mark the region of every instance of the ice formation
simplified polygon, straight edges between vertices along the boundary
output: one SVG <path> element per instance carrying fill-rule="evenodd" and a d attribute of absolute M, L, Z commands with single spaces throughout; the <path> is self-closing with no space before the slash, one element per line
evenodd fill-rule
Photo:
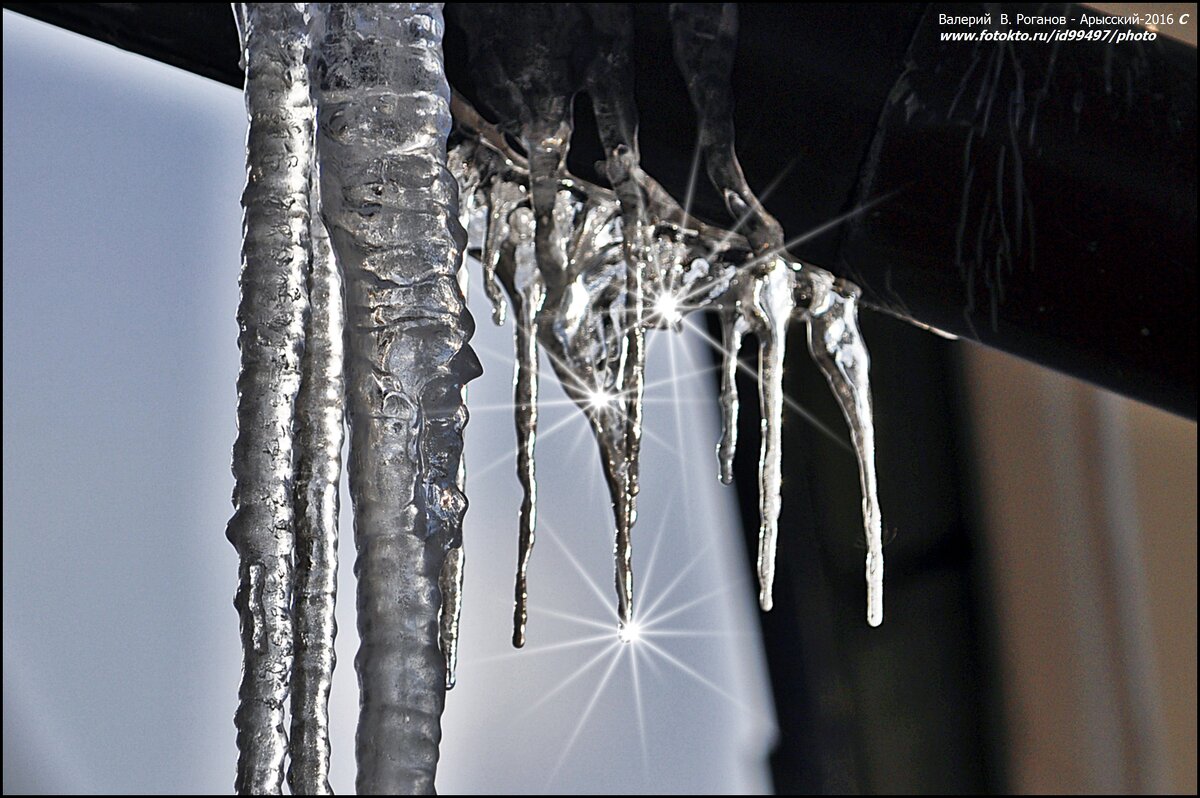
<path fill-rule="evenodd" d="M 843 409 L 858 458 L 867 542 L 868 623 L 882 622 L 882 559 L 867 355 L 857 327 L 857 288 L 820 269 L 789 259 L 780 227 L 750 190 L 735 154 L 730 83 L 738 24 L 734 4 L 672 4 L 675 55 L 701 123 L 700 152 L 734 222 L 728 230 L 696 220 L 640 167 L 631 65 L 632 16 L 623 4 L 474 4 L 460 11 L 477 89 L 495 125 L 447 86 L 441 47 L 444 26 L 441 4 L 238 4 L 249 119 L 240 327 L 239 434 L 234 448 L 235 512 L 227 531 L 242 561 L 236 603 L 241 619 L 244 666 L 238 713 L 238 792 L 280 793 L 289 750 L 288 784 L 295 793 L 329 793 L 328 695 L 333 668 L 338 489 L 344 415 L 350 430 L 349 480 L 354 504 L 361 701 L 357 746 L 359 792 L 405 794 L 433 791 L 445 690 L 453 686 L 464 561 L 460 526 L 466 508 L 461 435 L 467 420 L 466 383 L 480 372 L 469 342 L 473 327 L 459 279 L 465 249 L 478 256 L 496 324 L 513 311 L 516 355 L 514 387 L 518 479 L 522 485 L 513 641 L 524 643 L 537 499 L 535 460 L 539 367 L 542 352 L 595 433 L 614 512 L 615 582 L 622 640 L 636 631 L 631 533 L 636 521 L 647 329 L 679 327 L 686 313 L 715 311 L 723 329 L 719 478 L 731 482 L 738 404 L 734 379 L 745 334 L 758 339 L 761 424 L 759 574 L 761 606 L 770 609 L 779 513 L 783 379 L 788 325 L 795 316 L 807 323 L 809 348 Z M 591 96 L 605 153 L 602 186 L 567 173 L 574 95 L 583 89 Z M 291 738 L 283 731 L 290 693 Z"/>
<path fill-rule="evenodd" d="M 307 76 L 308 36 L 303 11 L 294 4 L 247 4 L 238 15 L 243 38 L 249 132 L 247 142 L 247 185 L 243 195 L 244 237 L 239 311 L 241 367 L 238 383 L 238 435 L 233 451 L 234 511 L 226 533 L 240 555 L 239 585 L 235 601 L 240 616 L 243 651 L 243 671 L 236 717 L 239 755 L 236 790 L 246 793 L 279 793 L 287 745 L 284 717 L 292 668 L 294 631 L 291 611 L 295 520 L 293 459 L 296 398 L 301 387 L 306 323 L 309 312 L 307 277 L 310 270 L 310 177 L 313 154 L 314 117 Z"/>
<path fill-rule="evenodd" d="M 882 560 L 866 351 L 856 328 L 856 288 L 822 270 L 788 259 L 781 226 L 764 208 L 748 185 L 735 153 L 730 81 L 737 34 L 736 4 L 671 4 L 675 56 L 701 123 L 699 146 L 710 179 L 722 196 L 735 225 L 728 231 L 696 221 L 640 167 L 629 53 L 633 23 L 627 6 L 600 4 L 486 4 L 463 7 L 457 18 L 467 34 L 475 89 L 500 121 L 493 125 L 458 95 L 453 109 L 462 141 L 450 157 L 462 185 L 464 225 L 483 230 L 478 252 L 497 324 L 506 317 L 502 284 L 517 316 L 515 396 L 519 477 L 523 488 L 514 619 L 514 645 L 523 645 L 527 615 L 527 569 L 535 536 L 536 484 L 533 453 L 537 426 L 538 349 L 545 350 L 559 380 L 592 423 L 614 508 L 617 605 L 621 626 L 633 621 L 632 527 L 636 519 L 645 329 L 676 326 L 685 314 L 704 309 L 718 312 L 724 335 L 721 401 L 724 431 L 718 449 L 720 479 L 731 483 L 738 405 L 734 381 L 742 337 L 752 332 L 759 341 L 759 388 L 761 409 L 759 582 L 762 609 L 771 609 L 780 496 L 782 381 L 788 323 L 798 311 L 810 326 L 810 350 L 827 377 L 850 426 L 860 465 L 868 546 L 868 621 L 875 626 L 882 621 Z M 605 154 L 604 173 L 611 188 L 600 187 L 566 172 L 574 96 L 585 89 L 592 101 Z"/>
<path fill-rule="evenodd" d="M 310 311 L 306 332 L 301 385 L 296 401 L 296 463 L 295 506 L 296 526 L 294 594 L 295 657 L 292 681 L 289 783 L 296 794 L 327 793 L 330 749 L 327 708 L 335 659 L 334 649 L 339 493 L 344 425 L 344 372 L 343 331 L 345 323 L 341 276 L 319 211 L 310 216 L 311 266 L 309 281 Z M 310 208 L 319 209 L 319 188 L 314 171 L 310 196 Z"/>

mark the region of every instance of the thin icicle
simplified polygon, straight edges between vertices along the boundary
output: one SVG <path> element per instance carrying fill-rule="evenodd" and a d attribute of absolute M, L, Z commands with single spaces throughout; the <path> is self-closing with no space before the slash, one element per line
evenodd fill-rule
<path fill-rule="evenodd" d="M 497 325 L 503 325 L 506 313 L 506 304 L 497 279 L 497 268 L 501 253 L 501 247 L 509 234 L 508 216 L 526 194 L 520 187 L 502 180 L 496 180 L 488 190 L 487 202 L 488 222 L 481 259 L 485 293 L 492 305 L 493 311 L 493 322 Z"/>
<path fill-rule="evenodd" d="M 346 394 L 352 436 L 349 473 L 355 513 L 360 647 L 355 663 L 362 691 L 357 747 L 359 793 L 414 794 L 433 791 L 446 681 L 446 662 L 441 646 L 441 578 L 447 553 L 459 546 L 466 501 L 458 482 L 464 424 L 463 385 L 480 372 L 468 342 L 474 328 L 457 279 L 465 235 L 458 218 L 458 185 L 447 169 L 446 139 L 450 129 L 449 96 L 441 49 L 444 27 L 440 4 L 327 4 L 323 9 L 327 28 L 318 48 L 319 145 L 324 213 L 345 278 L 347 303 Z"/>
<path fill-rule="evenodd" d="M 319 187 L 314 175 L 310 204 L 313 211 L 310 221 L 312 261 L 309 288 L 311 311 L 308 321 L 302 383 L 296 402 L 296 542 L 294 608 L 295 630 L 295 661 L 292 679 L 292 714 L 288 782 L 293 794 L 332 794 L 328 781 L 330 753 L 328 703 L 335 661 L 337 562 L 339 491 L 344 425 L 343 335 L 345 322 L 340 272 L 334 260 L 328 233 L 319 215 Z"/>
<path fill-rule="evenodd" d="M 527 572 L 536 537 L 536 519 L 537 497 L 535 454 L 538 418 L 539 358 L 537 320 L 545 299 L 544 283 L 533 256 L 534 242 L 534 221 L 528 209 L 522 207 L 513 216 L 509 260 L 514 264 L 508 272 L 511 276 L 510 290 L 514 298 L 515 326 L 514 416 L 518 441 L 517 456 L 517 470 L 523 493 L 519 519 L 518 561 L 515 588 L 513 644 L 517 648 L 524 646 L 528 607 Z"/>
<path fill-rule="evenodd" d="M 619 631 L 633 622 L 634 598 L 632 563 L 632 530 L 637 518 L 636 502 L 639 489 L 639 466 L 642 428 L 645 375 L 645 339 L 644 282 L 647 227 L 641 195 L 636 200 L 623 201 L 622 224 L 626 269 L 624 319 L 624 362 L 620 377 L 620 389 L 618 403 L 622 409 L 621 498 L 616 504 L 615 582 L 618 598 Z M 625 211 L 633 201 L 637 203 L 632 210 Z M 621 168 L 629 169 L 627 162 Z"/>
<path fill-rule="evenodd" d="M 765 612 L 773 607 L 772 591 L 774 579 L 779 516 L 781 505 L 782 416 L 784 403 L 783 378 L 788 323 L 794 307 L 793 290 L 793 270 L 784 260 L 776 258 L 769 261 L 767 274 L 756 278 L 754 290 L 754 309 L 763 327 L 758 332 L 760 343 L 758 378 L 761 415 L 761 441 L 759 466 L 760 526 L 758 558 L 758 570 L 760 585 L 760 605 Z"/>
<path fill-rule="evenodd" d="M 448 691 L 456 685 L 456 670 L 458 655 L 458 642 L 462 605 L 462 592 L 465 567 L 465 551 L 462 545 L 452 547 L 447 551 L 439 581 L 442 602 L 439 626 L 439 638 L 445 664 L 445 686 Z"/>
<path fill-rule="evenodd" d="M 710 180 L 722 195 L 729 213 L 736 220 L 734 231 L 743 229 L 752 249 L 758 253 L 784 251 L 781 225 L 767 212 L 748 185 L 735 151 L 731 79 L 738 27 L 736 3 L 672 3 L 670 12 L 676 61 L 683 74 L 700 123 L 700 146 Z M 766 276 L 755 278 L 753 311 L 759 316 L 756 328 L 760 342 L 759 375 L 762 437 L 759 466 L 760 530 L 757 568 L 760 582 L 760 604 L 765 611 L 771 609 L 780 504 L 781 432 L 783 398 L 782 379 L 787 321 L 795 305 L 791 297 L 795 277 L 782 258 L 771 258 Z M 732 462 L 736 436 L 736 394 L 731 371 L 736 369 L 736 356 L 725 355 L 722 396 L 725 425 L 719 454 L 722 482 L 732 482 Z M 739 336 L 726 320 L 726 347 Z"/>
<path fill-rule="evenodd" d="M 528 596 L 527 572 L 535 540 L 537 488 L 536 481 L 535 450 L 537 429 L 538 359 L 539 350 L 532 308 L 522 303 L 518 311 L 516 332 L 517 342 L 515 388 L 514 393 L 516 425 L 518 439 L 517 470 L 523 493 L 519 519 L 518 561 L 515 591 L 513 645 L 518 648 L 524 646 Z"/>
<path fill-rule="evenodd" d="M 633 621 L 632 529 L 637 519 L 636 501 L 639 490 L 639 465 L 642 430 L 645 364 L 645 334 L 644 325 L 642 262 L 638 260 L 633 264 L 627 264 L 625 341 L 626 351 L 625 368 L 621 376 L 621 400 L 624 406 L 623 501 L 618 510 L 615 550 L 619 629 L 623 629 Z"/>
<path fill-rule="evenodd" d="M 863 516 L 868 548 L 866 560 L 866 575 L 868 599 L 867 621 L 872 626 L 881 625 L 883 618 L 883 583 L 882 522 L 877 493 L 873 418 L 869 382 L 869 356 L 857 324 L 858 287 L 817 269 L 806 269 L 810 276 L 813 299 L 808 315 L 808 338 L 810 352 L 826 377 L 840 405 L 849 427 L 858 462 L 862 494 Z"/>
<path fill-rule="evenodd" d="M 226 533 L 240 555 L 239 586 L 235 602 L 241 618 L 243 669 L 236 720 L 239 757 L 235 788 L 239 793 L 280 794 L 287 743 L 284 720 L 293 654 L 291 600 L 294 533 L 292 432 L 304 344 L 309 254 L 309 176 L 312 159 L 313 112 L 309 97 L 307 23 L 299 6 L 292 4 L 244 4 L 237 9 L 246 75 L 246 103 L 250 124 L 247 142 L 247 184 L 242 199 L 245 214 L 239 314 L 241 367 L 238 383 L 238 436 L 233 450 L 234 512 Z"/>
<path fill-rule="evenodd" d="M 616 516 L 615 569 L 619 624 L 622 629 L 633 620 L 632 528 L 636 520 L 636 501 L 639 488 L 639 465 L 642 430 L 645 361 L 644 293 L 649 237 L 649 220 L 638 178 L 641 171 L 637 135 L 638 119 L 631 60 L 633 33 L 631 6 L 624 4 L 593 4 L 587 7 L 597 42 L 586 81 L 595 112 L 600 138 L 605 151 L 607 176 L 617 196 L 622 215 L 622 235 L 626 269 L 624 327 L 626 357 L 620 383 L 620 393 L 624 408 L 624 430 L 623 497 Z"/>
<path fill-rule="evenodd" d="M 720 314 L 722 333 L 720 404 L 722 415 L 722 435 L 718 447 L 719 477 L 722 484 L 729 485 L 733 483 L 733 465 L 736 452 L 738 432 L 737 428 L 739 407 L 736 379 L 742 338 L 747 328 L 745 320 L 733 310 L 721 310 Z"/>
<path fill-rule="evenodd" d="M 445 687 L 448 692 L 456 685 L 459 634 L 461 618 L 466 554 L 464 543 L 460 534 L 456 539 L 452 537 L 446 541 L 448 547 L 439 578 L 441 601 L 439 625 L 439 641 L 445 667 Z M 468 245 L 479 245 L 477 228 L 467 227 L 476 205 L 475 185 L 460 186 L 460 222 L 467 231 Z M 465 257 L 457 270 L 457 281 L 465 301 L 469 296 L 469 273 Z M 466 461 L 460 450 L 456 480 L 457 489 L 462 496 L 466 496 Z M 465 385 L 460 390 L 460 405 L 465 409 L 468 403 L 469 386 Z"/>

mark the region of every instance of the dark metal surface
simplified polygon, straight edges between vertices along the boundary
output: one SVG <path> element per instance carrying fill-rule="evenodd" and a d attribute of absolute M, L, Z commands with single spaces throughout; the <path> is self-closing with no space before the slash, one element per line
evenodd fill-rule
<path fill-rule="evenodd" d="M 1171 40 L 1124 44 L 942 43 L 937 18 L 945 6 L 743 4 L 734 82 L 737 145 L 747 176 L 791 236 L 817 228 L 865 200 L 897 193 L 846 224 L 794 245 L 793 254 L 862 283 L 867 305 L 1017 354 L 1186 416 L 1195 418 L 1196 176 L 1196 49 Z M 234 86 L 241 82 L 233 17 L 225 4 L 9 4 L 5 7 Z M 678 197 L 686 193 L 695 143 L 695 121 L 683 80 L 674 68 L 666 5 L 636 5 L 636 77 L 644 167 Z M 587 175 L 600 154 L 587 104 L 578 103 L 572 170 Z M 473 99 L 461 32 L 447 30 L 447 70 L 452 83 Z M 701 184 L 694 207 L 699 216 L 725 220 L 721 199 Z M 955 6 L 954 14 L 972 14 L 972 6 Z"/>
<path fill-rule="evenodd" d="M 759 614 L 780 733 L 771 761 L 777 794 L 1003 794 L 1011 790 L 1004 771 L 1006 734 L 981 530 L 970 471 L 973 460 L 957 374 L 958 346 L 882 314 L 862 314 L 862 332 L 873 348 L 872 381 L 878 437 L 876 450 L 887 559 L 887 618 L 878 629 L 863 624 L 860 611 L 864 541 L 856 532 L 861 505 L 853 457 L 811 423 L 788 411 L 784 419 L 784 511 L 780 523 L 774 610 Z M 741 444 L 734 468 L 749 559 L 755 557 L 757 505 L 755 486 L 757 426 L 753 379 L 739 373 L 739 389 L 747 408 L 739 418 Z M 786 371 L 785 388 L 821 426 L 843 437 L 845 425 L 816 368 L 800 361 Z M 803 332 L 796 330 L 788 346 L 803 346 Z"/>
<path fill-rule="evenodd" d="M 3 7 L 63 28 L 241 89 L 244 75 L 239 65 L 240 46 L 231 6 L 225 3 L 4 3 Z"/>
<path fill-rule="evenodd" d="M 934 7 L 924 16 L 908 49 L 904 74 L 895 81 L 860 175 L 860 200 L 898 191 L 896 200 L 855 220 L 843 240 L 834 265 L 870 287 L 868 298 L 878 307 L 1063 370 L 1188 416 L 1196 413 L 1196 49 L 1162 38 L 1150 43 L 1053 45 L 1037 42 L 969 44 L 942 41 Z M 1049 12 L 1070 16 L 1069 6 L 1048 7 Z"/>

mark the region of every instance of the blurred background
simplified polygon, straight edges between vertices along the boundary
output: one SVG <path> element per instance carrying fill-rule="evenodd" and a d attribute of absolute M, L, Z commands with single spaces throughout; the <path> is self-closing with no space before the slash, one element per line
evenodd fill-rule
<path fill-rule="evenodd" d="M 786 390 L 807 412 L 786 417 L 784 502 L 775 611 L 757 613 L 750 565 L 757 526 L 755 386 L 744 383 L 736 489 L 715 481 L 716 381 L 712 351 L 698 333 L 651 335 L 645 473 L 634 556 L 647 639 L 630 647 L 615 644 L 608 509 L 593 443 L 552 380 L 543 381 L 539 537 L 531 571 L 532 614 L 527 650 L 508 646 L 518 501 L 511 413 L 511 328 L 492 327 L 479 290 L 471 298 L 484 377 L 470 385 L 466 591 L 458 685 L 448 698 L 438 788 L 444 793 L 1196 792 L 1196 423 L 971 342 L 950 340 L 868 310 L 861 321 L 872 354 L 882 503 L 888 537 L 888 619 L 879 630 L 865 627 L 859 486 L 841 417 L 797 330 Z M 222 534 L 228 516 L 237 364 L 236 321 L 245 117 L 240 94 L 229 87 L 4 11 L 4 792 L 225 792 L 232 786 L 239 651 L 233 597 L 237 558 Z M 351 523 L 344 497 L 338 659 L 332 706 L 335 790 L 352 790 L 355 702 Z"/>

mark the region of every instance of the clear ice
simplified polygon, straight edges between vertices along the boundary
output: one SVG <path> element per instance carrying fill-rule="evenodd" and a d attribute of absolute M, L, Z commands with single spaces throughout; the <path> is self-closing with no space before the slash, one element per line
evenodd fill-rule
<path fill-rule="evenodd" d="M 452 123 L 440 44 L 444 28 L 440 4 L 241 4 L 234 7 L 242 38 L 249 118 L 240 329 L 239 434 L 234 450 L 235 512 L 227 533 L 242 558 L 236 604 L 242 619 L 244 663 L 238 725 L 238 792 L 280 794 L 288 745 L 284 711 L 291 695 L 290 787 L 297 793 L 328 793 L 328 695 L 333 663 L 337 498 L 344 408 L 351 432 L 349 474 L 354 505 L 360 650 L 355 662 L 362 693 L 357 752 L 359 791 L 407 794 L 433 791 L 444 692 L 453 679 L 462 574 L 461 523 L 466 504 L 462 481 L 462 431 L 467 419 L 464 384 L 480 372 L 468 343 L 473 327 L 458 279 L 465 233 L 458 223 L 458 185 L 446 168 L 446 141 Z"/>
<path fill-rule="evenodd" d="M 329 794 L 328 700 L 334 662 L 338 492 L 344 425 L 350 426 L 349 481 L 354 504 L 361 706 L 356 748 L 359 792 L 405 794 L 433 792 L 445 691 L 454 685 L 465 556 L 461 531 L 466 505 L 462 434 L 467 420 L 466 382 L 478 375 L 461 266 L 469 229 L 496 324 L 514 318 L 517 475 L 522 486 L 512 642 L 523 646 L 528 616 L 528 571 L 536 535 L 539 363 L 542 353 L 594 431 L 613 508 L 615 575 L 620 638 L 636 637 L 631 533 L 636 522 L 647 331 L 680 328 L 686 313 L 715 311 L 722 330 L 718 477 L 730 484 L 737 439 L 739 351 L 747 333 L 758 339 L 760 533 L 757 565 L 762 609 L 771 609 L 781 498 L 783 383 L 788 325 L 796 316 L 807 324 L 809 349 L 843 409 L 858 459 L 867 543 L 868 623 L 881 623 L 883 566 L 867 353 L 857 326 L 857 287 L 787 255 L 781 228 L 748 186 L 735 151 L 730 79 L 737 36 L 736 4 L 670 5 L 674 52 L 700 123 L 699 151 L 733 222 L 727 229 L 696 220 L 641 168 L 631 62 L 632 12 L 626 4 L 458 4 L 477 91 L 495 125 L 449 87 L 444 73 L 442 4 L 234 4 L 242 43 L 249 120 L 239 334 L 238 433 L 233 460 L 235 511 L 226 532 L 240 557 L 237 598 L 243 646 L 236 789 L 243 793 L 280 794 L 285 774 L 292 793 Z M 580 90 L 591 98 L 604 155 L 600 185 L 568 173 L 573 101 Z"/>
<path fill-rule="evenodd" d="M 280 794 L 287 743 L 284 716 L 292 670 L 294 630 L 292 614 L 295 474 L 293 469 L 295 404 L 301 384 L 309 301 L 307 279 L 310 268 L 310 175 L 313 156 L 313 109 L 309 92 L 307 24 L 301 7 L 291 4 L 245 4 L 237 8 L 244 62 L 249 130 L 247 141 L 247 183 L 242 198 L 244 221 L 240 302 L 238 312 L 241 369 L 238 380 L 238 434 L 233 450 L 234 508 L 226 533 L 240 555 L 239 585 L 235 599 L 241 622 L 243 670 L 235 721 L 239 754 L 235 787 L 241 793 Z"/>
<path fill-rule="evenodd" d="M 310 302 L 300 389 L 296 399 L 296 461 L 295 506 L 296 526 L 294 594 L 295 658 L 292 679 L 289 784 L 293 794 L 332 794 L 328 783 L 330 754 L 328 704 L 335 662 L 334 643 L 336 632 L 335 610 L 341 457 L 344 435 L 344 312 L 340 269 L 336 265 L 328 233 L 318 211 L 310 216 L 311 268 L 308 282 Z M 319 209 L 319 184 L 313 172 L 309 207 Z"/>
<path fill-rule="evenodd" d="M 450 158 L 463 194 L 463 223 L 484 229 L 479 256 L 496 323 L 503 323 L 507 304 L 497 287 L 502 285 L 516 314 L 517 367 L 514 402 L 518 435 L 518 474 L 524 493 L 520 514 L 513 644 L 523 646 L 527 620 L 528 572 L 536 526 L 535 440 L 539 348 L 545 351 L 560 382 L 592 424 L 614 510 L 617 607 L 620 627 L 633 622 L 632 528 L 636 519 L 646 329 L 677 328 L 684 314 L 707 308 L 718 313 L 723 331 L 721 405 L 724 430 L 718 448 L 719 478 L 729 485 L 736 446 L 738 401 L 735 380 L 742 337 L 753 332 L 759 343 L 758 385 L 761 411 L 759 577 L 761 607 L 771 609 L 781 497 L 783 375 L 789 321 L 799 313 L 812 330 L 843 330 L 836 340 L 825 334 L 810 350 L 829 381 L 850 427 L 860 466 L 868 544 L 868 621 L 876 626 L 882 619 L 882 561 L 866 351 L 856 326 L 855 286 L 787 257 L 782 228 L 751 191 L 735 153 L 731 77 L 737 34 L 737 4 L 670 4 L 674 51 L 700 122 L 699 148 L 708 174 L 735 222 L 728 231 L 695 220 L 639 165 L 636 109 L 629 57 L 633 28 L 628 6 L 617 4 L 483 4 L 460 9 L 458 19 L 467 34 L 472 77 L 481 100 L 499 120 L 494 125 L 460 96 L 452 103 L 460 141 Z M 580 90 L 591 98 L 605 158 L 601 172 L 609 188 L 570 175 L 565 167 L 572 129 L 571 105 Z"/>
<path fill-rule="evenodd" d="M 440 51 L 444 27 L 440 4 L 329 4 L 320 6 L 322 31 L 315 44 L 318 127 L 322 211 L 346 285 L 346 405 L 351 434 L 349 474 L 354 511 L 360 647 L 355 662 L 362 694 L 357 738 L 358 792 L 407 795 L 433 791 L 447 672 L 442 642 L 457 626 L 457 610 L 447 614 L 448 629 L 442 629 L 443 587 L 452 592 L 446 606 L 458 605 L 456 569 L 444 566 L 449 551 L 459 549 L 466 499 L 459 481 L 466 411 L 462 387 L 481 370 L 468 342 L 474 328 L 457 278 L 466 233 L 459 223 L 459 186 L 446 167 L 446 140 L 451 128 L 450 95 Z"/>

